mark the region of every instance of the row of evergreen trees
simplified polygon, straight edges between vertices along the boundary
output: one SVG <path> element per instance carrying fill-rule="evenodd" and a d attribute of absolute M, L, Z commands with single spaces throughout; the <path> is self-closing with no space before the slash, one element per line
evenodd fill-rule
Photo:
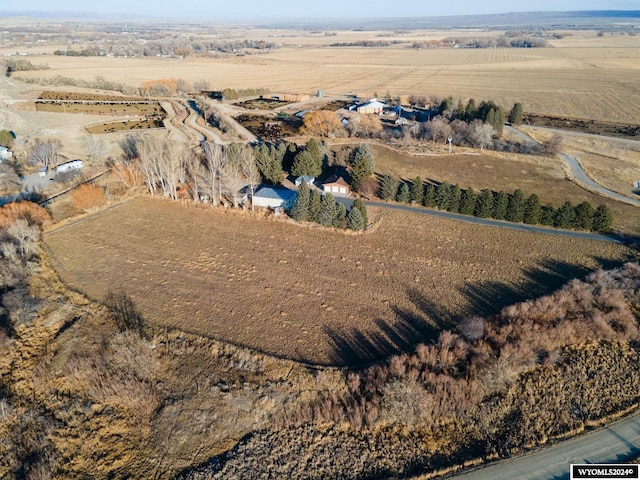
<path fill-rule="evenodd" d="M 341 203 L 337 202 L 331 193 L 327 193 L 321 194 L 319 190 L 314 188 L 312 190 L 304 181 L 299 188 L 295 202 L 289 213 L 292 218 L 297 221 L 306 221 L 318 223 L 326 227 L 347 228 L 354 230 L 362 230 L 368 225 L 368 217 L 365 205 L 360 199 L 356 199 L 347 215 L 346 207 Z"/>
<path fill-rule="evenodd" d="M 495 192 L 487 189 L 477 192 L 472 188 L 462 189 L 458 186 L 444 182 L 439 185 L 425 184 L 418 176 L 411 182 L 402 182 L 393 176 L 385 175 L 380 179 L 379 197 L 384 200 L 392 200 L 404 203 L 413 203 L 441 210 L 484 218 L 490 218 L 518 223 L 547 225 L 559 228 L 605 232 L 611 230 L 612 214 L 607 205 L 599 205 L 595 210 L 589 202 L 583 202 L 575 206 L 568 201 L 558 208 L 542 204 L 536 193 L 526 197 L 523 191 L 519 189 L 510 194 L 503 191 Z"/>

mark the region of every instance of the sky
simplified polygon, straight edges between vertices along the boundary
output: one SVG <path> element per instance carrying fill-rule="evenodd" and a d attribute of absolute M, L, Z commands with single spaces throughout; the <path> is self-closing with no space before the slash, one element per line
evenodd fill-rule
<path fill-rule="evenodd" d="M 639 0 L 521 0 L 517 2 L 510 0 L 451 0 L 447 1 L 421 0 L 404 0 L 400 1 L 378 0 L 192 0 L 111 0 L 96 2 L 87 2 L 87 0 L 22 0 L 13 2 L 11 6 L 0 6 L 0 11 L 60 11 L 87 12 L 101 14 L 130 14 L 157 17 L 215 19 L 307 18 L 425 17 L 451 15 L 465 15 L 533 11 L 610 10 L 640 10 Z"/>

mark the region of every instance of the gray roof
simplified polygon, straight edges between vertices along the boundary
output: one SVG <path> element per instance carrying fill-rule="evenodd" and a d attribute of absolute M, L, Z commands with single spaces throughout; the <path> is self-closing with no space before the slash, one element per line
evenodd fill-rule
<path fill-rule="evenodd" d="M 262 198 L 277 199 L 288 200 L 292 198 L 296 195 L 295 191 L 284 188 L 263 186 L 254 192 L 254 197 Z"/>

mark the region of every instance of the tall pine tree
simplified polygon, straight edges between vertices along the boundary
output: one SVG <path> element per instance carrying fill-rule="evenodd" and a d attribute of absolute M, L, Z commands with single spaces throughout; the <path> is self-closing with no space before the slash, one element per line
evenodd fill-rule
<path fill-rule="evenodd" d="M 363 201 L 359 198 L 358 198 L 353 202 L 352 207 L 352 209 L 358 209 L 364 222 L 365 226 L 368 224 L 368 216 L 366 206 L 365 206 Z"/>
<path fill-rule="evenodd" d="M 541 207 L 539 197 L 535 194 L 531 194 L 527 199 L 524 206 L 523 221 L 526 224 L 536 224 L 540 223 Z"/>
<path fill-rule="evenodd" d="M 523 191 L 519 189 L 516 189 L 509 199 L 507 210 L 505 215 L 505 219 L 510 222 L 521 223 L 524 217 L 524 211 L 525 197 Z"/>
<path fill-rule="evenodd" d="M 431 184 L 427 184 L 425 188 L 425 193 L 423 199 L 423 205 L 426 207 L 432 208 L 436 206 L 435 190 L 435 186 Z"/>
<path fill-rule="evenodd" d="M 380 198 L 387 201 L 396 199 L 398 188 L 398 179 L 391 175 L 383 175 L 380 180 L 379 193 Z"/>
<path fill-rule="evenodd" d="M 349 229 L 357 231 L 357 230 L 361 230 L 367 225 L 363 219 L 359 209 L 352 207 L 347 217 L 347 225 Z"/>
<path fill-rule="evenodd" d="M 575 221 L 575 211 L 573 206 L 570 201 L 565 201 L 561 207 L 557 209 L 554 219 L 554 227 L 569 229 L 574 227 Z"/>
<path fill-rule="evenodd" d="M 290 212 L 290 216 L 297 221 L 305 221 L 309 220 L 309 211 L 310 191 L 308 185 L 303 181 L 298 190 L 295 202 Z"/>
<path fill-rule="evenodd" d="M 474 211 L 476 203 L 476 194 L 472 187 L 468 187 L 467 189 L 462 192 L 460 203 L 459 213 L 466 215 L 472 215 Z"/>
<path fill-rule="evenodd" d="M 574 225 L 576 229 L 587 230 L 591 230 L 592 228 L 594 214 L 594 210 L 590 203 L 586 202 L 583 202 L 575 207 L 575 220 Z"/>
<path fill-rule="evenodd" d="M 592 225 L 592 230 L 599 232 L 606 232 L 611 229 L 613 217 L 611 212 L 609 208 L 605 205 L 599 205 L 596 209 L 593 216 Z"/>
<path fill-rule="evenodd" d="M 308 220 L 312 222 L 318 222 L 318 217 L 321 207 L 321 194 L 319 190 L 315 188 L 312 188 L 310 194 L 308 212 Z"/>
<path fill-rule="evenodd" d="M 334 196 L 330 193 L 326 193 L 322 196 L 321 203 L 321 207 L 318 216 L 318 223 L 326 227 L 333 226 L 336 220 L 337 212 L 336 204 Z"/>
<path fill-rule="evenodd" d="M 410 199 L 410 193 L 409 186 L 404 181 L 400 183 L 400 184 L 397 195 L 396 200 L 397 201 L 401 203 L 409 203 Z"/>
<path fill-rule="evenodd" d="M 308 142 L 304 149 L 295 156 L 291 172 L 295 176 L 300 176 L 307 175 L 316 177 L 322 173 L 324 159 L 324 155 L 322 145 L 318 140 L 311 138 Z"/>
<path fill-rule="evenodd" d="M 502 220 L 506 219 L 506 214 L 508 207 L 509 200 L 509 196 L 505 191 L 501 191 L 496 194 L 494 201 L 494 206 L 492 214 L 493 219 Z"/>
<path fill-rule="evenodd" d="M 482 218 L 491 218 L 493 211 L 493 193 L 487 189 L 483 189 L 477 200 L 475 209 L 474 216 Z"/>
<path fill-rule="evenodd" d="M 436 193 L 436 205 L 439 210 L 446 210 L 450 207 L 451 199 L 452 188 L 449 183 L 445 181 L 440 184 L 437 188 Z"/>
<path fill-rule="evenodd" d="M 410 201 L 418 204 L 422 204 L 424 193 L 424 185 L 421 178 L 418 175 L 412 182 L 410 192 Z"/>

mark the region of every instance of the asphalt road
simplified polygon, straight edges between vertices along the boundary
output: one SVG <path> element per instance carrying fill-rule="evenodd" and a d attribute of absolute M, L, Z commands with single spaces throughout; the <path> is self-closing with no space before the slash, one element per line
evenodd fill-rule
<path fill-rule="evenodd" d="M 377 207 L 404 211 L 454 220 L 485 226 L 489 226 L 513 230 L 553 235 L 581 239 L 602 241 L 620 243 L 625 243 L 620 237 L 592 233 L 566 230 L 537 226 L 514 223 L 492 219 L 480 218 L 443 211 L 429 209 L 425 208 L 393 203 L 364 201 L 366 207 Z M 336 200 L 344 204 L 348 210 L 351 206 L 354 200 L 347 198 L 336 198 Z"/>
<path fill-rule="evenodd" d="M 495 463 L 488 466 L 474 469 L 452 476 L 456 479 L 491 480 L 501 480 L 524 479 L 529 480 L 570 479 L 569 470 L 570 464 L 589 463 L 622 463 L 636 458 L 640 453 L 640 413 L 630 417 L 616 422 L 604 428 L 582 436 L 556 444 L 516 458 Z"/>
<path fill-rule="evenodd" d="M 559 157 L 562 158 L 569 168 L 576 182 L 597 193 L 603 196 L 611 198 L 617 201 L 629 204 L 636 206 L 640 206 L 640 200 L 634 199 L 605 188 L 593 180 L 586 172 L 576 158 L 563 153 L 558 153 Z"/>

